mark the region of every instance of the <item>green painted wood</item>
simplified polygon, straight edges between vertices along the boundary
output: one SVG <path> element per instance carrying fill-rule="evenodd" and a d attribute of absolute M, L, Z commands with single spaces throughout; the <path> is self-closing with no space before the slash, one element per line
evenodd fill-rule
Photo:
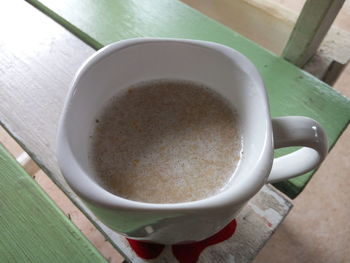
<path fill-rule="evenodd" d="M 289 61 L 298 66 L 302 66 L 314 55 L 328 31 L 341 8 L 345 0 L 307 0 L 299 16 L 284 50 L 282 56 Z"/>
<path fill-rule="evenodd" d="M 0 244 L 0 262 L 33 262 L 37 263 L 42 262 L 58 263 L 65 262 L 89 262 L 93 263 L 106 261 L 95 248 L 62 212 L 55 204 L 37 184 L 22 168 L 0 143 L 0 231 L 1 235 Z"/>
<path fill-rule="evenodd" d="M 94 48 L 98 49 L 110 43 L 123 39 L 135 37 L 171 37 L 207 40 L 221 43 L 234 48 L 244 54 L 256 65 L 264 80 L 270 101 L 271 113 L 273 117 L 289 115 L 301 115 L 313 118 L 323 125 L 329 138 L 330 145 L 333 146 L 350 121 L 350 101 L 333 90 L 326 84 L 281 58 L 276 56 L 226 27 L 182 3 L 175 0 L 117 0 L 113 1 L 101 0 L 63 0 L 59 1 L 47 0 L 27 0 L 32 4 L 54 19 Z M 289 196 L 295 198 L 302 190 L 311 177 L 313 173 L 309 173 L 290 180 L 276 184 L 276 186 Z M 277 156 L 291 151 L 290 149 L 277 150 Z"/>

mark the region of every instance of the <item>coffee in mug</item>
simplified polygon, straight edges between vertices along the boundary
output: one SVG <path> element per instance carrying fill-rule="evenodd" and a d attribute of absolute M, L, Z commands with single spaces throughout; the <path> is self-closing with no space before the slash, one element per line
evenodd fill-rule
<path fill-rule="evenodd" d="M 288 116 L 271 118 L 266 90 L 262 79 L 256 67 L 244 55 L 229 47 L 213 42 L 188 39 L 138 38 L 119 41 L 101 49 L 91 56 L 78 71 L 69 90 L 58 129 L 57 146 L 57 159 L 61 172 L 69 185 L 100 221 L 111 229 L 132 239 L 165 244 L 176 244 L 203 240 L 215 234 L 235 218 L 244 205 L 267 183 L 275 183 L 310 171 L 318 166 L 327 154 L 327 136 L 319 123 L 309 118 L 300 116 Z M 303 146 L 298 151 L 274 159 L 274 149 L 291 146 Z M 151 85 L 139 82 L 159 79 Z M 243 139 L 243 153 L 239 161 L 241 148 L 241 135 Z M 187 80 L 196 82 L 191 85 Z M 194 202 L 184 200 L 199 200 Z"/>
<path fill-rule="evenodd" d="M 151 203 L 176 203 L 193 201 L 203 199 L 216 194 L 223 190 L 229 184 L 240 159 L 242 144 L 237 114 L 230 104 L 219 94 L 209 87 L 200 83 L 189 81 L 164 79 L 141 82 L 120 91 L 108 101 L 96 119 L 94 128 L 91 136 L 90 159 L 91 167 L 98 183 L 110 192 L 124 198 L 137 201 Z"/>

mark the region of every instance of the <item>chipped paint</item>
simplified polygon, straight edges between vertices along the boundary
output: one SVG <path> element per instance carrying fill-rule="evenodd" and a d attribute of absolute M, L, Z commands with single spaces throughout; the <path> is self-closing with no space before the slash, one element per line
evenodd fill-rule
<path fill-rule="evenodd" d="M 281 221 L 283 217 L 283 216 L 278 213 L 277 211 L 271 208 L 269 208 L 265 210 L 260 209 L 260 208 L 253 204 L 249 204 L 249 205 L 253 210 L 254 212 L 266 220 L 269 227 L 276 227 Z"/>

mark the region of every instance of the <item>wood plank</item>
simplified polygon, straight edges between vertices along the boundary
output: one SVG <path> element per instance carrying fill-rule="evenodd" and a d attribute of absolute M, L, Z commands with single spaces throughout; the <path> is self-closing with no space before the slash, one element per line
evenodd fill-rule
<path fill-rule="evenodd" d="M 274 55 L 224 26 L 176 0 L 136 1 L 118 0 L 111 2 L 102 2 L 97 0 L 73 1 L 28 0 L 34 5 L 60 23 L 87 43 L 97 49 L 112 42 L 131 37 L 172 37 L 202 39 L 221 43 L 232 47 L 246 55 L 256 65 L 264 80 L 270 101 L 271 113 L 273 117 L 291 115 L 299 115 L 311 117 L 320 122 L 324 127 L 332 147 L 349 122 L 350 116 L 350 105 L 349 100 L 334 91 L 327 85 L 281 58 Z M 312 176 L 313 172 L 274 185 L 293 199 L 300 193 Z M 287 149 L 277 151 L 277 155 L 288 153 L 293 150 Z"/>
<path fill-rule="evenodd" d="M 107 227 L 98 220 L 67 185 L 58 168 L 55 157 L 55 140 L 58 120 L 69 85 L 78 66 L 95 51 L 66 30 L 26 3 L 21 1 L 11 1 L 0 12 L 0 27 L 2 34 L 0 41 L 0 122 L 24 148 L 29 154 L 52 179 L 91 220 L 126 258 L 136 258 L 126 243 L 124 238 Z M 272 234 L 291 208 L 290 202 L 281 197 L 275 190 L 265 187 L 252 201 L 252 206 L 248 205 L 238 222 L 240 238 L 235 245 L 237 247 L 229 253 L 248 259 L 253 258 L 266 241 L 270 238 Z M 220 246 L 214 246 L 207 253 L 220 253 L 224 259 L 227 251 Z M 269 212 L 272 208 L 275 212 L 271 218 Z M 244 223 L 249 214 L 250 224 Z M 9 23 L 12 25 L 11 29 L 5 26 Z M 174 262 L 171 258 L 163 262 Z M 18 21 L 26 21 L 26 23 L 18 23 Z M 266 220 L 272 221 L 270 226 Z M 223 243 L 224 247 L 228 247 Z"/>
<path fill-rule="evenodd" d="M 334 20 L 341 8 L 345 0 L 307 0 L 299 16 L 292 33 L 283 52 L 282 56 L 289 61 L 298 66 L 302 66 L 315 54 L 317 50 L 331 26 Z"/>
<path fill-rule="evenodd" d="M 0 143 L 0 176 L 1 180 L 0 187 L 0 206 L 1 210 L 0 219 L 0 231 L 1 235 L 0 244 L 0 254 L 1 262 L 97 262 L 107 262 L 96 249 L 55 204 L 37 184 L 23 169 L 9 153 L 8 153 Z"/>
<path fill-rule="evenodd" d="M 64 29 L 23 1 L 10 1 L 5 8 L 0 9 L 0 30 L 3 34 L 0 43 L 0 123 L 14 138 L 39 166 L 86 215 L 100 230 L 102 229 L 107 238 L 115 233 L 98 221 L 96 217 L 91 213 L 65 182 L 58 168 L 55 155 L 56 132 L 60 114 L 69 85 L 75 73 L 86 58 L 95 51 L 86 45 Z M 117 247 L 114 241 L 110 240 L 113 246 Z M 13 24 L 11 27 L 5 26 L 9 23 Z M 17 21 L 28 21 L 23 24 Z"/>

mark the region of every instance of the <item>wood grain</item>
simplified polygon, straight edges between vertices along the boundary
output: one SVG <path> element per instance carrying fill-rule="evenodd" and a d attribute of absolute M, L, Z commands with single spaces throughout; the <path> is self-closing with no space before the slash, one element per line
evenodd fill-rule
<path fill-rule="evenodd" d="M 42 0 L 28 0 L 34 5 L 60 23 L 87 43 L 97 49 L 112 42 L 127 38 L 138 37 L 170 37 L 200 39 L 218 42 L 234 48 L 248 57 L 257 67 L 263 78 L 269 96 L 271 113 L 273 117 L 292 115 L 306 116 L 317 120 L 325 129 L 332 147 L 349 122 L 350 118 L 350 101 L 333 90 L 326 84 L 281 58 L 276 56 L 224 26 L 180 2 L 173 0 L 144 0 L 140 1 L 124 0 L 117 0 L 112 2 L 95 0 L 78 1 L 64 0 L 60 1 Z M 294 198 L 302 191 L 314 172 L 303 175 L 274 185 L 290 197 Z M 292 149 L 277 150 L 277 156 L 290 153 Z"/>
<path fill-rule="evenodd" d="M 0 202 L 1 213 L 0 216 L 0 230 L 1 234 L 0 245 L 0 256 L 1 262 L 93 262 L 107 262 L 96 249 L 86 238 L 69 220 L 65 215 L 36 183 L 23 169 L 8 152 L 7 152 L 0 143 L 0 179 L 1 177 L 0 190 L 1 195 Z"/>
<path fill-rule="evenodd" d="M 128 259 L 138 261 L 123 237 L 111 230 L 99 221 L 86 207 L 68 186 L 64 180 L 57 166 L 55 155 L 55 141 L 57 124 L 70 81 L 81 63 L 95 51 L 70 33 L 25 2 L 12 1 L 0 10 L 0 28 L 2 35 L 0 42 L 0 122 L 46 172 L 52 179 L 104 234 L 119 251 Z M 233 243 L 223 243 L 224 247 L 218 246 L 210 248 L 207 253 L 215 255 L 219 253 L 224 261 L 230 262 L 230 258 L 225 256 L 227 252 L 243 260 L 235 262 L 247 262 L 256 255 L 258 251 L 268 239 L 291 208 L 290 203 L 273 190 L 264 187 L 242 212 L 238 221 L 240 233 Z M 274 210 L 277 216 L 269 219 L 269 209 Z M 174 262 L 171 256 L 163 258 L 163 262 Z M 271 220 L 273 224 L 267 225 L 266 220 Z M 209 262 L 204 260 L 211 256 L 207 255 L 201 262 Z M 5 26 L 10 23 L 11 29 Z M 167 256 L 166 252 L 162 257 Z M 244 222 L 248 220 L 249 224 Z"/>

